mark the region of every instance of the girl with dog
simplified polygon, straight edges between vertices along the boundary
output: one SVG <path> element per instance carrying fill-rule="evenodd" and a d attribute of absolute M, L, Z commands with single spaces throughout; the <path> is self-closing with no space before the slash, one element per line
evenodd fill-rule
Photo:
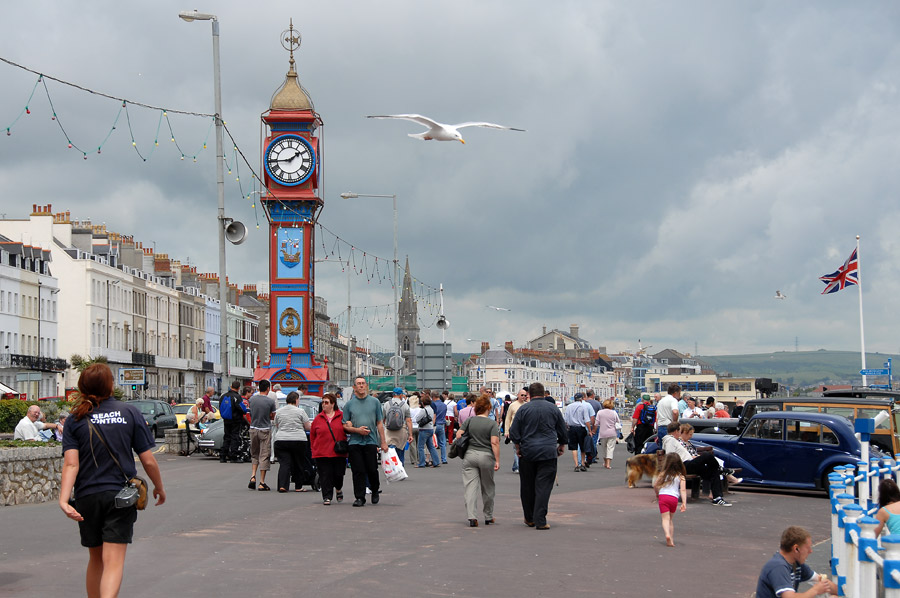
<path fill-rule="evenodd" d="M 654 480 L 653 487 L 657 495 L 662 524 L 667 546 L 674 547 L 674 526 L 673 517 L 677 507 L 679 496 L 681 497 L 680 511 L 685 513 L 687 500 L 686 489 L 686 473 L 684 465 L 680 456 L 674 453 L 669 453 L 665 457 L 661 471 Z"/>

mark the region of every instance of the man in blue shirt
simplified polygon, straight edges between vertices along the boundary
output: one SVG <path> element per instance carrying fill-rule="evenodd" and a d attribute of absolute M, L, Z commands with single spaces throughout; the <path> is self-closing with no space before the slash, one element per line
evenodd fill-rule
<path fill-rule="evenodd" d="M 447 463 L 447 453 L 446 423 L 447 407 L 441 399 L 440 393 L 435 392 L 431 406 L 434 412 L 434 433 L 437 440 L 442 465 Z"/>
<path fill-rule="evenodd" d="M 816 574 L 805 562 L 813 550 L 810 534 L 802 527 L 792 526 L 783 531 L 781 538 L 780 549 L 764 566 L 759 577 L 756 593 L 756 598 L 809 598 L 826 593 L 836 595 L 838 591 L 836 585 L 824 576 Z M 812 587 L 802 594 L 797 591 L 801 582 L 812 582 L 816 580 Z"/>
<path fill-rule="evenodd" d="M 383 422 L 383 410 L 380 401 L 369 393 L 368 385 L 365 377 L 359 376 L 354 381 L 354 394 L 343 407 L 343 426 L 348 436 L 349 451 L 348 456 L 351 468 L 355 499 L 353 507 L 363 507 L 366 502 L 366 479 L 372 492 L 372 504 L 378 504 L 380 487 L 379 468 L 377 449 L 380 445 L 382 451 L 387 452 L 388 448 Z"/>

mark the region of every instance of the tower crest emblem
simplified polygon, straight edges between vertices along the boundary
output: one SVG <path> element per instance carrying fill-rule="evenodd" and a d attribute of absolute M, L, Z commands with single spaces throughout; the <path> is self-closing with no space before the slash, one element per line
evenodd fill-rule
<path fill-rule="evenodd" d="M 279 253 L 280 254 L 279 258 L 282 264 L 289 268 L 296 267 L 300 262 L 301 249 L 300 246 L 300 241 L 296 239 L 286 239 L 281 241 Z"/>

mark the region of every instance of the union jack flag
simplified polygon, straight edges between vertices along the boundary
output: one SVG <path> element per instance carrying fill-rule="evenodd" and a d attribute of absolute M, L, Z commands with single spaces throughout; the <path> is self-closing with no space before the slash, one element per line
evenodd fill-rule
<path fill-rule="evenodd" d="M 848 285 L 859 285 L 858 272 L 858 264 L 857 249 L 854 249 L 851 255 L 838 270 L 830 274 L 820 277 L 820 280 L 824 282 L 826 286 L 822 294 L 834 293 L 844 289 Z"/>

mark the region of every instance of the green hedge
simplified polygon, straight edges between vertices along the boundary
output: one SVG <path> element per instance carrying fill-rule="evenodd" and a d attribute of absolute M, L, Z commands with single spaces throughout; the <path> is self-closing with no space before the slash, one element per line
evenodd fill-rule
<path fill-rule="evenodd" d="M 57 421 L 59 413 L 67 410 L 67 403 L 64 401 L 59 402 L 43 401 L 41 402 L 12 399 L 13 400 L 0 400 L 0 433 L 12 433 L 20 420 L 26 415 L 28 407 L 35 404 L 39 405 L 46 417 L 46 421 L 51 422 Z"/>

